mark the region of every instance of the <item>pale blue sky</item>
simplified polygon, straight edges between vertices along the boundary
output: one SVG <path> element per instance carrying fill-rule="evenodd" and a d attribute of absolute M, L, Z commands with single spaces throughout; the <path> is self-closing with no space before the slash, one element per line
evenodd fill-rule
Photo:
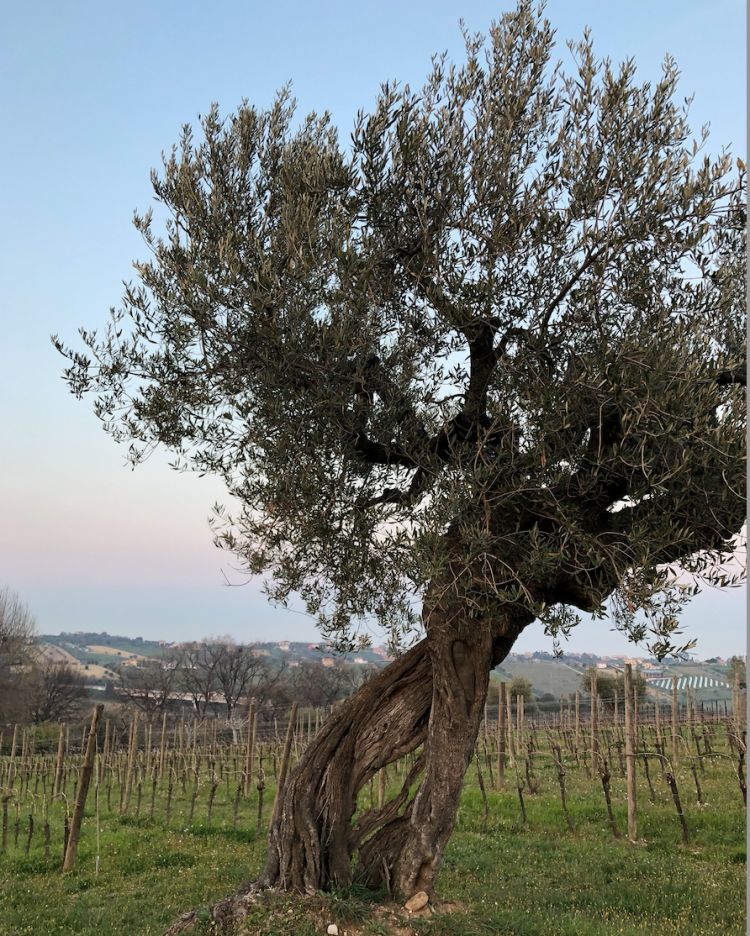
<path fill-rule="evenodd" d="M 482 30 L 511 3 L 382 0 L 378 3 L 226 2 L 56 2 L 4 4 L 0 44 L 0 102 L 5 142 L 1 150 L 0 311 L 3 339 L 0 361 L 0 510 L 0 582 L 18 591 L 36 614 L 41 631 L 93 629 L 170 639 L 229 633 L 240 639 L 316 639 L 309 619 L 265 606 L 256 583 L 234 589 L 223 587 L 223 572 L 232 577 L 232 559 L 213 549 L 206 523 L 210 505 L 223 494 L 217 482 L 173 473 L 159 455 L 134 473 L 124 467 L 124 454 L 101 432 L 87 405 L 74 402 L 60 382 L 61 363 L 47 340 L 51 331 L 72 339 L 77 326 L 102 323 L 109 306 L 117 303 L 132 260 L 145 253 L 129 219 L 150 203 L 149 170 L 178 137 L 180 127 L 217 101 L 226 112 L 245 98 L 267 107 L 279 86 L 291 79 L 302 112 L 330 109 L 346 140 L 357 109 L 370 107 L 381 81 L 394 78 L 419 86 L 434 52 L 445 50 L 461 58 L 460 17 L 471 31 Z M 598 53 L 619 59 L 633 54 L 643 77 L 655 78 L 667 50 L 681 66 L 683 94 L 693 93 L 692 126 L 711 121 L 713 150 L 725 144 L 745 156 L 745 5 L 739 0 L 634 0 L 630 2 L 551 0 L 546 7 L 560 39 L 575 38 L 590 24 Z M 744 595 L 703 595 L 686 616 L 686 629 L 699 638 L 702 656 L 745 651 Z M 582 628 L 568 646 L 603 653 L 627 649 L 624 640 L 600 624 Z M 523 637 L 518 649 L 549 648 L 549 641 L 536 628 Z"/>

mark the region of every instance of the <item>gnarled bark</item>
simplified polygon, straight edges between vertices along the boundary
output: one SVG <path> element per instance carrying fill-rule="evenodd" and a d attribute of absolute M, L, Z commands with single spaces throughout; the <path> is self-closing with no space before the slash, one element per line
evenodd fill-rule
<path fill-rule="evenodd" d="M 341 703 L 298 763 L 278 801 L 269 836 L 269 857 L 259 885 L 312 892 L 349 883 L 354 877 L 406 898 L 418 890 L 432 891 L 455 820 L 465 772 L 470 763 L 485 704 L 490 670 L 506 656 L 519 632 L 532 619 L 529 613 L 490 620 L 468 616 L 466 603 L 448 590 L 425 609 L 426 638 L 364 685 L 353 697 Z M 368 810 L 353 824 L 358 792 L 380 769 L 422 746 L 423 750 L 406 777 L 399 793 L 381 808 Z M 415 795 L 409 793 L 421 772 L 421 780 Z"/>
<path fill-rule="evenodd" d="M 383 883 L 400 898 L 406 898 L 421 890 L 431 893 L 455 822 L 465 773 L 471 761 L 486 701 L 490 670 L 506 656 L 516 637 L 532 616 L 525 615 L 488 621 L 469 617 L 465 603 L 444 599 L 437 601 L 426 616 L 427 644 L 431 666 L 432 690 L 429 719 L 423 754 L 424 772 L 417 794 L 401 814 L 384 824 L 360 847 L 359 862 L 361 876 L 367 883 Z"/>
<path fill-rule="evenodd" d="M 216 920 L 241 920 L 249 891 L 267 887 L 311 893 L 350 883 L 355 878 L 373 886 L 382 886 L 403 900 L 421 889 L 431 893 L 455 822 L 465 772 L 470 764 L 486 700 L 490 670 L 505 658 L 521 629 L 532 619 L 527 611 L 490 620 L 468 616 L 467 605 L 455 596 L 434 601 L 424 614 L 427 637 L 372 678 L 352 696 L 339 704 L 294 768 L 278 798 L 269 833 L 269 850 L 265 869 L 256 883 L 213 908 Z M 368 810 L 354 820 L 359 790 L 382 768 L 423 747 L 406 776 L 399 793 L 382 807 Z M 414 796 L 411 788 L 422 775 Z"/>
<path fill-rule="evenodd" d="M 423 640 L 367 682 L 356 694 L 339 704 L 292 772 L 279 799 L 269 834 L 269 853 L 267 863 L 259 882 L 263 885 L 312 892 L 332 886 L 348 884 L 352 879 L 352 856 L 361 837 L 380 822 L 387 820 L 394 807 L 388 803 L 381 816 L 374 810 L 362 817 L 356 828 L 351 826 L 358 792 L 381 768 L 415 750 L 425 741 L 432 694 L 432 676 L 427 641 Z"/>

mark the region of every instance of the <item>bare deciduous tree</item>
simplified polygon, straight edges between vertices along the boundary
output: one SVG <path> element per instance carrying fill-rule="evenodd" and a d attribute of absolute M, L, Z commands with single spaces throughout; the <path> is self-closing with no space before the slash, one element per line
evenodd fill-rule
<path fill-rule="evenodd" d="M 27 680 L 29 669 L 35 657 L 36 624 L 28 607 L 17 594 L 5 586 L 0 591 L 0 720 L 15 720 L 23 717 L 27 699 Z"/>
<path fill-rule="evenodd" d="M 30 719 L 35 722 L 60 721 L 70 719 L 79 713 L 86 703 L 88 696 L 85 677 L 77 670 L 65 663 L 56 663 L 42 660 L 31 667 L 26 675 L 27 708 Z"/>
<path fill-rule="evenodd" d="M 5 587 L 0 590 L 0 664 L 11 667 L 26 663 L 31 656 L 36 638 L 36 626 L 35 621 L 28 607 L 16 593 Z"/>
<path fill-rule="evenodd" d="M 169 657 L 151 659 L 138 666 L 122 666 L 119 671 L 119 688 L 128 701 L 142 712 L 149 723 L 166 708 L 176 689 L 178 680 L 178 671 L 177 660 Z"/>
<path fill-rule="evenodd" d="M 284 661 L 272 662 L 256 652 L 252 646 L 236 644 L 231 638 L 223 637 L 184 645 L 179 652 L 180 685 L 191 695 L 196 714 L 204 716 L 212 703 L 223 703 L 227 720 L 231 722 L 239 702 L 253 698 L 262 703 L 281 678 L 285 669 Z"/>
<path fill-rule="evenodd" d="M 290 671 L 291 695 L 301 704 L 316 707 L 327 707 L 349 695 L 358 688 L 366 676 L 371 675 L 371 669 L 337 661 L 328 666 L 319 661 L 301 661 L 299 665 Z"/>
<path fill-rule="evenodd" d="M 205 716 L 218 688 L 217 668 L 221 654 L 217 644 L 204 642 L 196 642 L 182 646 L 179 652 L 179 667 L 181 683 L 185 690 L 190 694 L 196 714 L 201 717 Z"/>

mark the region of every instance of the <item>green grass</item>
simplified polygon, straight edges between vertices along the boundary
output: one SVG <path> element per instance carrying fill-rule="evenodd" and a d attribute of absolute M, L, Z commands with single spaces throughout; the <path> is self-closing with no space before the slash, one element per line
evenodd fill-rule
<path fill-rule="evenodd" d="M 645 841 L 637 846 L 614 840 L 604 818 L 603 799 L 590 790 L 588 797 L 571 790 L 569 806 L 577 831 L 569 834 L 550 778 L 538 796 L 525 796 L 529 825 L 521 825 L 516 804 L 506 797 L 494 798 L 491 820 L 486 825 L 482 819 L 478 794 L 473 788 L 465 792 L 458 832 L 447 855 L 441 882 L 441 894 L 468 907 L 458 928 L 454 917 L 431 924 L 432 934 L 465 933 L 549 934 L 553 936 L 604 936 L 608 934 L 744 934 L 744 818 L 739 791 L 711 786 L 713 806 L 687 812 L 694 843 L 686 848 L 681 846 L 676 816 L 665 803 L 652 808 L 647 801 L 641 803 L 639 833 Z M 615 807 L 620 830 L 626 829 L 625 809 Z"/>
<path fill-rule="evenodd" d="M 264 894 L 255 905 L 242 933 L 263 936 L 304 936 L 325 933 L 327 923 L 337 922 L 341 936 L 405 936 L 410 933 L 437 936 L 593 936 L 665 934 L 669 936 L 734 936 L 745 932 L 745 811 L 731 763 L 708 764 L 702 785 L 707 805 L 698 808 L 691 774 L 686 769 L 679 774 L 680 790 L 691 833 L 690 846 L 680 844 L 680 829 L 668 789 L 656 769 L 651 773 L 658 800 L 649 804 L 645 780 L 639 790 L 639 833 L 643 841 L 635 846 L 614 839 L 607 823 L 601 787 L 573 769 L 567 774 L 568 804 L 576 829 L 569 833 L 562 811 L 556 777 L 548 761 L 540 757 L 535 770 L 540 788 L 538 795 L 524 794 L 529 823 L 522 823 L 514 779 L 500 793 L 490 792 L 488 821 L 472 767 L 437 888 L 442 902 L 433 917 L 408 920 L 379 896 L 356 888 L 312 899 Z M 86 816 L 77 868 L 65 877 L 61 874 L 61 817 L 57 808 L 51 813 L 52 856 L 44 859 L 40 816 L 29 856 L 23 848 L 27 807 L 23 805 L 18 849 L 13 847 L 11 814 L 10 849 L 0 857 L 0 932 L 1 936 L 94 934 L 98 936 L 147 936 L 159 933 L 185 909 L 208 906 L 259 872 L 264 857 L 265 837 L 255 833 L 256 794 L 242 807 L 238 829 L 231 828 L 231 807 L 225 786 L 218 790 L 211 828 L 205 825 L 205 799 L 201 795 L 193 825 L 186 820 L 189 795 L 176 788 L 170 827 L 162 820 L 100 814 L 98 874 L 96 870 L 96 817 Z M 621 831 L 626 827 L 624 779 L 612 776 L 612 794 Z M 274 794 L 266 789 L 266 817 Z M 202 923 L 197 932 L 211 933 L 210 924 Z M 145 793 L 141 813 L 149 811 Z"/>

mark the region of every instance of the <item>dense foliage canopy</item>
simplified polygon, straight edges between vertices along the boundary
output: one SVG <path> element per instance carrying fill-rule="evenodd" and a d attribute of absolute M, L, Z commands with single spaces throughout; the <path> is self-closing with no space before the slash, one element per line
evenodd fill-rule
<path fill-rule="evenodd" d="M 575 623 L 574 608 L 597 612 L 609 595 L 617 624 L 661 654 L 672 648 L 676 611 L 687 594 L 677 568 L 721 583 L 745 515 L 745 370 L 745 166 L 728 155 L 705 156 L 706 135 L 692 142 L 685 107 L 675 102 L 678 70 L 668 58 L 658 84 L 638 83 L 634 64 L 597 60 L 589 36 L 569 47 L 571 66 L 552 65 L 554 30 L 528 2 L 494 24 L 488 37 L 466 35 L 466 60 L 458 67 L 437 56 L 423 89 L 384 84 L 370 114 L 359 114 L 349 145 L 343 147 L 327 115 L 298 119 L 286 89 L 268 112 L 245 103 L 226 118 L 214 107 L 195 132 L 188 126 L 152 181 L 163 226 L 148 212 L 135 218 L 150 253 L 103 334 L 82 331 L 86 352 L 57 345 L 71 360 L 65 376 L 76 395 L 92 391 L 103 426 L 138 460 L 156 444 L 173 451 L 178 465 L 223 476 L 240 509 L 235 517 L 218 510 L 216 536 L 255 573 L 267 573 L 276 600 L 298 592 L 329 636 L 346 643 L 356 621 L 373 614 L 397 637 L 410 629 L 426 586 L 458 556 L 478 615 L 494 604 L 524 606 L 557 634 Z"/>

